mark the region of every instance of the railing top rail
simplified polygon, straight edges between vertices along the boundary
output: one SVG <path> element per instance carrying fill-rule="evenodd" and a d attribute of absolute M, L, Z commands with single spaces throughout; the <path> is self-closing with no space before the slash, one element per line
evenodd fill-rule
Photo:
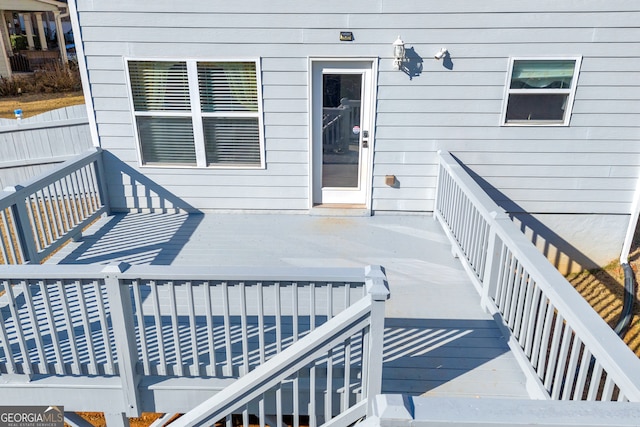
<path fill-rule="evenodd" d="M 116 276 L 122 279 L 178 280 L 185 281 L 192 280 L 266 282 L 276 281 L 281 282 L 338 282 L 365 283 L 368 268 L 318 268 L 284 267 L 275 268 L 263 267 L 240 267 L 180 266 L 130 265 L 123 263 L 116 265 L 49 265 L 5 265 L 0 271 L 0 278 L 39 279 L 85 279 L 98 278 L 106 276 Z"/>
<path fill-rule="evenodd" d="M 441 164 L 451 175 L 499 237 L 511 251 L 538 286 L 550 300 L 563 317 L 579 335 L 581 339 L 598 359 L 607 372 L 613 376 L 620 385 L 625 385 L 636 393 L 635 399 L 640 400 L 640 360 L 635 355 L 588 303 L 530 241 L 525 236 L 504 212 L 463 169 L 449 153 L 440 153 Z M 616 354 L 615 360 L 606 356 L 610 354 Z"/>

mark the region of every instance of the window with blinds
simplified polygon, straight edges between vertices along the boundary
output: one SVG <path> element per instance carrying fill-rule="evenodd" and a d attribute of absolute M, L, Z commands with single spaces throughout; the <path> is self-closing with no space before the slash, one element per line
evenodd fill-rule
<path fill-rule="evenodd" d="M 503 125 L 568 125 L 574 98 L 577 77 L 580 65 L 580 58 L 568 59 L 521 59 L 513 58 L 511 62 L 503 118 Z"/>
<path fill-rule="evenodd" d="M 214 167 L 219 166 L 234 167 L 264 167 L 262 133 L 261 97 L 256 62 L 139 61 L 128 61 L 130 88 L 142 163 L 147 165 Z"/>

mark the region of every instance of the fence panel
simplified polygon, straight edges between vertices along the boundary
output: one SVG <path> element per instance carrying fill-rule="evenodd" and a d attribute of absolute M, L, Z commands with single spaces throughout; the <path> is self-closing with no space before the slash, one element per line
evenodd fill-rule
<path fill-rule="evenodd" d="M 19 184 L 49 170 L 55 165 L 84 152 L 93 147 L 88 122 L 86 108 L 83 104 L 64 108 L 47 112 L 21 120 L 11 119 L 0 119 L 0 189 Z"/>

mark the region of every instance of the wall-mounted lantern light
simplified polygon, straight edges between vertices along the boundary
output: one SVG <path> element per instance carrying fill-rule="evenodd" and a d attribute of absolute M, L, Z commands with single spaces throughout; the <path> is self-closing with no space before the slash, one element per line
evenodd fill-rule
<path fill-rule="evenodd" d="M 396 40 L 393 44 L 394 50 L 394 59 L 393 68 L 396 70 L 400 70 L 403 62 L 405 61 L 405 48 L 404 43 L 399 35 Z"/>

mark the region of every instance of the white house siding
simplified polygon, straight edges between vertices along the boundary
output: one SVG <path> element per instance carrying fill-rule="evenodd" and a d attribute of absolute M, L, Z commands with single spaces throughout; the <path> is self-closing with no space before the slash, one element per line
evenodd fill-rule
<path fill-rule="evenodd" d="M 549 214 L 614 215 L 618 224 L 629 212 L 639 173 L 640 51 L 640 7 L 636 0 L 514 1 L 377 0 L 305 2 L 247 0 L 243 2 L 207 2 L 199 0 L 118 0 L 112 1 L 78 0 L 79 17 L 102 147 L 197 209 L 242 209 L 305 210 L 309 207 L 308 57 L 379 57 L 372 210 L 377 211 L 432 211 L 435 185 L 437 150 L 449 150 L 486 181 L 492 195 L 510 211 Z M 236 170 L 139 168 L 122 58 L 261 59 L 267 168 L 263 170 Z M 570 127 L 501 127 L 500 120 L 510 57 L 578 57 L 583 56 Z M 399 34 L 422 60 L 422 71 L 412 78 L 392 68 L 392 43 Z M 126 185 L 118 174 L 110 177 L 114 208 L 145 207 L 148 201 L 133 200 L 141 192 Z M 452 70 L 432 57 L 444 45 L 451 53 Z M 339 42 L 339 31 L 353 31 L 355 42 Z M 400 186 L 386 187 L 383 177 L 394 174 Z"/>

